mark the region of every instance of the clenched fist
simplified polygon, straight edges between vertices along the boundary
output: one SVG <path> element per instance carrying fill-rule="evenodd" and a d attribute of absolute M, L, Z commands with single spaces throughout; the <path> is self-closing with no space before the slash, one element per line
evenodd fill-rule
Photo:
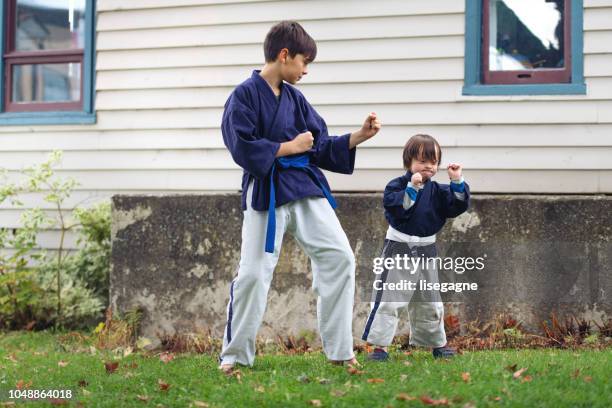
<path fill-rule="evenodd" d="M 314 137 L 310 131 L 306 131 L 297 135 L 292 141 L 294 148 L 295 154 L 303 153 L 311 149 L 313 145 L 314 141 Z"/>
<path fill-rule="evenodd" d="M 447 168 L 447 172 L 449 176 L 450 180 L 454 180 L 457 181 L 461 179 L 462 175 L 462 168 L 461 164 L 457 163 L 450 163 Z"/>
<path fill-rule="evenodd" d="M 419 189 L 423 184 L 423 178 L 421 174 L 417 172 L 412 175 L 411 180 L 412 185 L 417 189 Z"/>

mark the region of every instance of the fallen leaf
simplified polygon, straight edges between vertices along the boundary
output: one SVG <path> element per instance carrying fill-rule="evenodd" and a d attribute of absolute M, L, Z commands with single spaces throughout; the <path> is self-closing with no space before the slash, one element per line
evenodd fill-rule
<path fill-rule="evenodd" d="M 123 357 L 129 356 L 133 352 L 133 348 L 129 346 L 127 348 L 123 350 Z"/>
<path fill-rule="evenodd" d="M 528 375 L 526 375 L 526 376 L 522 378 L 522 382 L 531 382 L 532 380 L 532 376 Z"/>
<path fill-rule="evenodd" d="M 580 369 L 576 369 L 572 375 L 572 378 L 576 379 L 580 374 Z"/>
<path fill-rule="evenodd" d="M 58 362 L 58 366 L 61 367 L 66 367 L 69 363 L 70 362 L 62 361 L 61 360 Z"/>
<path fill-rule="evenodd" d="M 81 390 L 83 394 L 84 395 L 86 396 L 91 395 L 91 392 L 86 389 L 83 389 Z"/>
<path fill-rule="evenodd" d="M 528 369 L 526 368 L 522 368 L 513 373 L 513 378 L 516 379 L 520 378 L 523 373 Z"/>
<path fill-rule="evenodd" d="M 297 381 L 301 383 L 309 383 L 310 381 L 309 377 L 305 374 L 301 374 L 301 375 L 297 377 Z"/>
<path fill-rule="evenodd" d="M 316 400 L 316 399 L 314 400 L 310 400 L 309 402 L 312 406 L 321 407 L 322 405 L 320 400 Z"/>
<path fill-rule="evenodd" d="M 401 382 L 405 381 L 408 377 L 408 375 L 406 374 L 401 374 L 400 376 L 400 380 Z"/>
<path fill-rule="evenodd" d="M 21 379 L 16 384 L 16 388 L 20 390 L 24 389 L 28 389 L 32 385 L 32 381 L 30 381 L 27 383 L 25 383 L 25 381 Z"/>
<path fill-rule="evenodd" d="M 174 354 L 166 352 L 164 352 L 160 354 L 160 360 L 165 363 L 168 363 L 174 359 Z"/>
<path fill-rule="evenodd" d="M 239 383 L 241 380 L 242 374 L 240 370 L 236 369 L 228 372 L 225 374 L 229 377 L 235 377 Z"/>
<path fill-rule="evenodd" d="M 137 398 L 141 401 L 146 402 L 150 400 L 150 397 L 145 395 L 137 395 Z"/>
<path fill-rule="evenodd" d="M 346 391 L 338 390 L 332 390 L 331 392 L 330 390 L 330 395 L 331 395 L 335 397 L 341 397 L 345 395 L 346 395 Z"/>
<path fill-rule="evenodd" d="M 139 337 L 137 341 L 136 342 L 136 347 L 139 349 L 143 349 L 152 344 L 151 340 L 145 337 Z"/>
<path fill-rule="evenodd" d="M 110 374 L 113 373 L 117 370 L 119 363 L 117 362 L 106 362 L 104 363 L 106 371 Z"/>
<path fill-rule="evenodd" d="M 420 399 L 424 404 L 428 405 L 432 405 L 436 406 L 441 405 L 448 405 L 448 399 L 445 398 L 441 399 L 433 399 L 428 396 L 421 396 Z"/>
<path fill-rule="evenodd" d="M 56 406 L 60 406 L 67 405 L 69 404 L 68 400 L 64 399 L 48 399 L 48 401 L 51 405 Z"/>
<path fill-rule="evenodd" d="M 400 394 L 396 395 L 396 399 L 402 401 L 407 401 L 416 400 L 416 397 L 410 396 L 409 394 L 405 393 L 398 393 Z"/>
<path fill-rule="evenodd" d="M 79 380 L 78 383 L 79 387 L 85 387 L 89 385 L 87 381 L 85 380 Z"/>
<path fill-rule="evenodd" d="M 349 367 L 347 370 L 348 373 L 352 375 L 359 375 L 364 374 L 365 371 L 361 370 L 356 369 L 358 368 L 353 367 Z"/>
<path fill-rule="evenodd" d="M 370 378 L 366 380 L 368 381 L 366 382 L 371 383 L 384 383 L 385 380 L 381 378 Z"/>
<path fill-rule="evenodd" d="M 466 383 L 470 382 L 471 377 L 469 372 L 463 372 L 461 375 L 462 380 Z"/>
<path fill-rule="evenodd" d="M 209 406 L 209 404 L 205 402 L 199 401 L 194 401 L 193 403 L 196 407 L 203 408 L 208 408 Z"/>
<path fill-rule="evenodd" d="M 264 387 L 260 385 L 260 386 L 255 387 L 254 390 L 255 392 L 264 393 L 265 393 L 265 389 Z"/>
<path fill-rule="evenodd" d="M 507 365 L 506 369 L 512 372 L 515 372 L 517 368 L 517 364 L 513 364 L 508 366 Z"/>
<path fill-rule="evenodd" d="M 326 378 L 319 378 L 318 380 L 319 384 L 330 384 L 331 382 L 331 380 Z"/>
<path fill-rule="evenodd" d="M 18 361 L 15 356 L 16 355 L 12 354 L 4 358 L 11 361 L 15 363 L 19 362 Z"/>
<path fill-rule="evenodd" d="M 160 390 L 163 391 L 167 391 L 170 387 L 170 385 L 162 380 L 160 379 L 158 379 L 158 385 Z"/>
<path fill-rule="evenodd" d="M 411 362 L 406 360 L 407 361 L 405 361 L 402 363 L 406 366 L 411 366 L 412 364 Z"/>
<path fill-rule="evenodd" d="M 586 382 L 590 382 L 592 381 L 592 377 L 590 376 L 586 376 L 582 379 Z"/>

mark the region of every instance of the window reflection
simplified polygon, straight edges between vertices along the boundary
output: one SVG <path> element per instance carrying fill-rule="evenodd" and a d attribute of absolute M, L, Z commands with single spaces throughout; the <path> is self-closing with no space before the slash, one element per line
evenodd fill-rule
<path fill-rule="evenodd" d="M 16 23 L 15 50 L 22 51 L 54 50 L 63 49 L 77 49 L 84 48 L 85 32 L 85 0 L 17 0 L 15 13 Z"/>
<path fill-rule="evenodd" d="M 81 63 L 59 63 L 55 64 L 33 64 L 13 65 L 12 74 L 12 90 L 11 101 L 17 103 L 48 102 L 71 102 L 80 100 L 81 68 Z"/>
<path fill-rule="evenodd" d="M 494 71 L 525 70 L 534 70 L 548 68 L 564 68 L 564 0 L 489 0 L 489 70 Z"/>

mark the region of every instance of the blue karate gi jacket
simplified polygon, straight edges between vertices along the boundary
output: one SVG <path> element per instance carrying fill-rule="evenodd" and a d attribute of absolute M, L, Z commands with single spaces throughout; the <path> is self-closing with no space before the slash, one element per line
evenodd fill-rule
<path fill-rule="evenodd" d="M 306 131 L 312 132 L 314 139 L 313 148 L 307 153 L 310 160 L 309 166 L 321 184 L 329 190 L 329 184 L 319 168 L 339 173 L 350 174 L 354 171 L 356 148 L 349 149 L 350 134 L 339 136 L 329 136 L 325 122 L 308 102 L 299 90 L 287 83 L 281 83 L 281 96 L 278 100 L 268 83 L 259 75 L 260 71 L 255 70 L 251 77 L 236 87 L 226 102 L 221 125 L 224 142 L 236 163 L 244 169 L 242 183 L 242 209 L 246 210 L 246 194 L 250 179 L 254 180 L 251 208 L 261 211 L 267 210 L 269 205 L 270 186 L 269 175 L 281 142 L 293 140 L 297 135 Z M 283 168 L 276 166 L 274 177 L 276 197 L 275 207 L 309 196 L 325 197 L 322 190 L 305 170 L 294 168 Z"/>
<path fill-rule="evenodd" d="M 384 192 L 383 203 L 385 210 L 385 217 L 393 228 L 403 233 L 414 236 L 425 237 L 433 235 L 439 232 L 445 224 L 447 218 L 454 218 L 466 211 L 469 207 L 470 193 L 468 184 L 464 182 L 464 188 L 465 200 L 457 199 L 449 184 L 441 184 L 431 180 L 427 180 L 418 192 L 415 203 L 407 210 L 404 209 L 403 204 L 407 186 L 413 174 L 408 172 L 403 176 L 393 179 L 387 185 Z"/>

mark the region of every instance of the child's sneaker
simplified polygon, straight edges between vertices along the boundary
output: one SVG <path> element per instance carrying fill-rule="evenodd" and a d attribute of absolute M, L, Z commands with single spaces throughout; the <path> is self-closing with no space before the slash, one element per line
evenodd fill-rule
<path fill-rule="evenodd" d="M 374 348 L 373 352 L 371 352 L 368 356 L 368 360 L 379 361 L 384 361 L 388 360 L 389 356 L 388 352 L 381 348 Z"/>
<path fill-rule="evenodd" d="M 432 352 L 434 358 L 451 358 L 456 354 L 455 350 L 449 347 L 445 346 L 442 347 L 434 348 Z"/>

